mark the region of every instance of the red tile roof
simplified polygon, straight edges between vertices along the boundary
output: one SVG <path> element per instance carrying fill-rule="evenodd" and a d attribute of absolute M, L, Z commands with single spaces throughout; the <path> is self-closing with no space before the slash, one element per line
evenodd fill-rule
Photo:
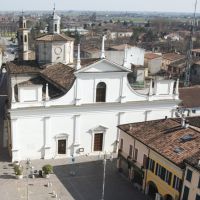
<path fill-rule="evenodd" d="M 162 57 L 162 55 L 160 55 L 153 53 L 146 53 L 145 55 L 145 59 L 149 59 L 150 60 Z"/>
<path fill-rule="evenodd" d="M 163 60 L 164 59 L 172 61 L 176 61 L 182 59 L 186 58 L 184 57 L 186 56 L 175 53 L 165 53 L 167 54 L 163 54 L 162 58 L 163 56 Z"/>
<path fill-rule="evenodd" d="M 158 153 L 178 166 L 183 167 L 183 161 L 199 151 L 200 147 L 200 132 L 190 127 L 186 128 L 182 128 L 181 123 L 180 125 L 180 120 L 172 119 L 164 119 L 162 120 L 156 120 L 136 123 L 121 125 L 118 126 L 122 131 L 135 138 Z M 183 142 L 182 138 L 187 136 L 192 135 L 192 140 Z M 174 152 L 179 148 L 183 150 L 179 153 Z"/>
<path fill-rule="evenodd" d="M 36 39 L 36 41 L 73 41 L 74 39 L 70 37 L 64 35 L 58 34 L 48 34 L 43 36 L 42 36 Z"/>
<path fill-rule="evenodd" d="M 180 88 L 179 91 L 179 97 L 182 101 L 181 105 L 184 107 L 189 108 L 191 108 L 200 107 L 200 86 L 194 86 L 192 87 Z"/>

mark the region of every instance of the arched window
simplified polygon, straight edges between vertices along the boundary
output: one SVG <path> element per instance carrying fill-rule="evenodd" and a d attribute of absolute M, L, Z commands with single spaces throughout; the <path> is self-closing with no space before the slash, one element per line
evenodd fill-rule
<path fill-rule="evenodd" d="M 56 33 L 57 31 L 57 24 L 55 24 L 55 29 L 54 29 Z"/>
<path fill-rule="evenodd" d="M 26 43 L 27 41 L 27 35 L 25 35 L 24 40 Z"/>
<path fill-rule="evenodd" d="M 96 90 L 96 102 L 105 102 L 106 100 L 106 84 L 103 82 L 99 82 L 101 83 L 98 83 Z"/>
<path fill-rule="evenodd" d="M 26 28 L 26 23 L 24 23 L 24 28 Z"/>

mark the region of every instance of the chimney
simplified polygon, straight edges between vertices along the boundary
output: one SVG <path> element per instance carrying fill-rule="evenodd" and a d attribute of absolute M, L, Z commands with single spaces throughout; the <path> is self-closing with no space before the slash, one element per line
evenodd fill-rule
<path fill-rule="evenodd" d="M 187 120 L 183 117 L 181 119 L 181 124 L 182 128 L 188 128 L 189 126 L 189 121 Z"/>

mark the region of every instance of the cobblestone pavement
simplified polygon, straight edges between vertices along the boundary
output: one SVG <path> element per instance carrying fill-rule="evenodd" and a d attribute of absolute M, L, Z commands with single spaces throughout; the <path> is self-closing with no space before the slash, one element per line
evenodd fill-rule
<path fill-rule="evenodd" d="M 40 178 L 36 177 L 35 179 L 29 178 L 27 183 L 26 172 L 26 166 L 25 161 L 20 163 L 24 166 L 24 178 L 21 180 L 17 180 L 13 171 L 13 167 L 10 163 L 6 162 L 0 162 L 0 200 L 21 200 L 25 199 L 34 200 L 48 200 L 52 199 L 69 200 L 100 200 L 102 193 L 103 167 L 102 160 L 99 160 L 99 157 L 89 157 L 83 156 L 76 159 L 75 163 L 72 163 L 71 159 L 43 160 L 35 160 L 31 161 L 31 165 L 34 166 L 34 170 L 40 170 L 43 165 L 48 163 L 54 165 L 54 174 L 51 174 L 50 179 Z M 120 174 L 117 170 L 115 161 L 107 161 L 106 173 L 105 190 L 105 200 L 146 200 L 147 198 L 145 195 L 138 191 L 127 181 L 125 177 Z M 52 195 L 54 190 L 58 197 L 56 198 Z M 52 186 L 47 187 L 48 182 L 52 183 Z M 75 174 L 71 172 L 75 172 Z"/>

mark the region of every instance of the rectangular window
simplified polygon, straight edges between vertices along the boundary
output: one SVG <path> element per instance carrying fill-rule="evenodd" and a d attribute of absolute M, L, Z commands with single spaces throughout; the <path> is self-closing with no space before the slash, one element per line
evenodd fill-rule
<path fill-rule="evenodd" d="M 164 167 L 161 167 L 161 174 L 160 178 L 163 180 L 165 180 L 166 170 Z"/>
<path fill-rule="evenodd" d="M 165 180 L 163 180 L 169 184 L 167 185 L 171 185 L 171 183 L 172 173 L 167 170 L 166 171 Z"/>
<path fill-rule="evenodd" d="M 131 144 L 129 147 L 129 156 L 132 157 L 133 147 Z"/>
<path fill-rule="evenodd" d="M 160 177 L 161 175 L 161 167 L 157 162 L 156 167 L 156 175 Z"/>
<path fill-rule="evenodd" d="M 191 182 L 192 178 L 192 171 L 189 169 L 187 169 L 186 178 L 187 181 Z"/>
<path fill-rule="evenodd" d="M 123 150 L 123 139 L 121 137 L 120 144 L 120 149 Z"/>
<path fill-rule="evenodd" d="M 200 200 L 200 195 L 198 194 L 196 194 L 196 196 L 195 200 Z"/>
<path fill-rule="evenodd" d="M 134 156 L 134 160 L 137 161 L 138 154 L 138 150 L 139 149 L 135 148 Z"/>
<path fill-rule="evenodd" d="M 155 163 L 155 161 L 151 159 L 149 159 L 148 168 L 148 169 L 154 173 Z"/>
<path fill-rule="evenodd" d="M 145 170 L 148 166 L 148 159 L 146 155 L 144 153 L 143 160 L 143 166 Z"/>
<path fill-rule="evenodd" d="M 180 191 L 181 186 L 182 182 L 181 184 L 181 179 L 179 178 L 175 175 L 174 174 L 173 184 L 173 188 L 177 190 L 178 191 Z"/>
<path fill-rule="evenodd" d="M 182 200 L 188 200 L 189 193 L 189 189 L 186 185 L 184 188 L 183 196 Z"/>

